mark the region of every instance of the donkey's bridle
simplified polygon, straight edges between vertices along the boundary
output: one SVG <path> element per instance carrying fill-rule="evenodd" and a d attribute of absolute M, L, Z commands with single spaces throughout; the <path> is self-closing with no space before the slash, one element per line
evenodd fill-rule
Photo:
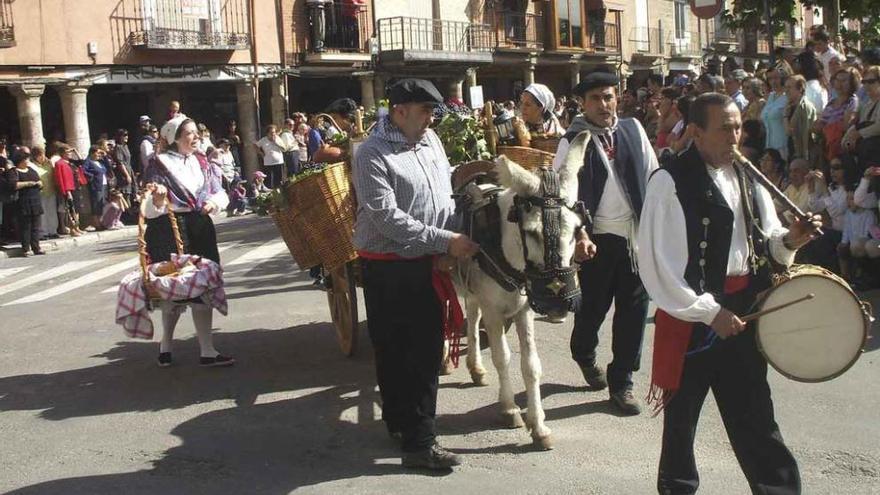
<path fill-rule="evenodd" d="M 517 223 L 521 235 L 525 266 L 526 291 L 530 305 L 535 312 L 545 314 L 554 310 L 574 311 L 579 304 L 581 293 L 578 281 L 576 265 L 564 266 L 559 248 L 562 234 L 562 223 L 563 209 L 568 209 L 584 219 L 587 213 L 582 202 L 578 202 L 572 207 L 567 205 L 561 195 L 560 180 L 558 172 L 549 167 L 543 167 L 538 171 L 541 179 L 540 194 L 532 197 L 516 196 L 507 220 Z M 541 212 L 544 255 L 544 267 L 540 267 L 529 260 L 526 238 L 526 232 L 523 226 L 524 213 L 530 212 L 533 208 L 538 208 Z"/>

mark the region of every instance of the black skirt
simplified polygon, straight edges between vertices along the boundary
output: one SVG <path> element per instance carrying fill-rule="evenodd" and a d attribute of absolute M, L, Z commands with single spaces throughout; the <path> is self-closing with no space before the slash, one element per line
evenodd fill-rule
<path fill-rule="evenodd" d="M 197 255 L 220 263 L 215 227 L 210 216 L 195 212 L 175 213 L 184 247 L 184 254 Z M 152 263 L 170 260 L 171 254 L 177 252 L 170 220 L 166 214 L 159 217 L 147 220 L 147 228 L 145 234 L 148 254 Z"/>

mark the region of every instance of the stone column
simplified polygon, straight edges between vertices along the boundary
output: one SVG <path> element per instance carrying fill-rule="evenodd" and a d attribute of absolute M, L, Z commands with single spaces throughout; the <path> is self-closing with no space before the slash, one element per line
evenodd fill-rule
<path fill-rule="evenodd" d="M 460 77 L 456 77 L 448 81 L 447 92 L 446 99 L 457 98 L 463 100 L 463 83 L 464 79 Z"/>
<path fill-rule="evenodd" d="M 9 87 L 10 91 L 17 101 L 17 106 L 22 144 L 28 146 L 44 146 L 45 142 L 42 125 L 42 116 L 41 111 L 40 98 L 45 89 L 45 85 L 37 84 L 23 84 Z"/>
<path fill-rule="evenodd" d="M 572 89 L 579 84 L 580 80 L 580 64 L 577 62 L 572 62 L 569 67 L 570 79 L 570 83 Z"/>
<path fill-rule="evenodd" d="M 379 74 L 374 74 L 373 79 L 373 84 L 374 100 L 378 104 L 379 101 L 386 98 L 385 92 L 385 88 L 386 78 Z"/>
<path fill-rule="evenodd" d="M 525 87 L 535 82 L 535 63 L 530 63 L 525 66 L 523 73 L 523 81 Z"/>
<path fill-rule="evenodd" d="M 287 117 L 286 104 L 287 104 L 286 89 L 284 86 L 284 76 L 282 75 L 268 80 L 271 87 L 271 92 L 270 107 L 272 119 L 272 123 L 281 126 Z"/>
<path fill-rule="evenodd" d="M 79 152 L 80 156 L 85 157 L 91 144 L 87 106 L 87 95 L 90 84 L 84 83 L 73 83 L 56 87 L 60 98 L 65 130 L 66 142 L 72 146 Z"/>
<path fill-rule="evenodd" d="M 464 87 L 463 92 L 466 97 L 462 97 L 468 105 L 472 105 L 472 102 L 470 100 L 470 88 L 477 86 L 477 76 L 476 69 L 470 67 L 465 74 Z"/>
<path fill-rule="evenodd" d="M 374 75 L 365 75 L 363 76 L 359 76 L 361 91 L 361 104 L 365 110 L 372 108 L 376 106 L 376 101 L 374 93 Z"/>
<path fill-rule="evenodd" d="M 236 85 L 238 119 L 238 130 L 242 143 L 241 155 L 243 162 L 242 167 L 244 175 L 249 181 L 253 178 L 253 173 L 259 169 L 259 159 L 254 144 L 258 138 L 255 87 L 251 81 L 238 81 Z"/>

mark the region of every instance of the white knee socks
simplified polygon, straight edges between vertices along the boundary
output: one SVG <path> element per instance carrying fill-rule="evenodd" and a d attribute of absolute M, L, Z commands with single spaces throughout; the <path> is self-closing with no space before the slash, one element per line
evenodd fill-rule
<path fill-rule="evenodd" d="M 192 310 L 193 320 L 197 335 L 200 347 L 200 353 L 201 357 L 216 357 L 219 353 L 214 347 L 213 343 L 212 328 L 212 324 L 213 308 L 207 305 L 193 305 Z"/>
<path fill-rule="evenodd" d="M 195 304 L 190 306 L 194 325 L 199 343 L 201 357 L 215 357 L 220 353 L 214 348 L 212 330 L 213 308 L 203 304 Z M 174 330 L 185 307 L 169 303 L 163 302 L 161 306 L 163 333 L 160 343 L 160 353 L 172 352 Z"/>

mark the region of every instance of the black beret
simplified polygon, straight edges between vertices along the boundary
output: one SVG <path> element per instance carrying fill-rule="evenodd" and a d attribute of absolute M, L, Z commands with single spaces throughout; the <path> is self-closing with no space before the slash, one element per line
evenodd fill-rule
<path fill-rule="evenodd" d="M 333 113 L 345 116 L 353 114 L 357 108 L 356 102 L 350 98 L 342 98 L 332 101 L 325 110 L 326 113 Z"/>
<path fill-rule="evenodd" d="M 421 79 L 407 78 L 394 83 L 389 89 L 389 101 L 392 106 L 395 105 L 409 103 L 424 103 L 438 105 L 443 104 L 443 98 L 432 82 Z"/>
<path fill-rule="evenodd" d="M 596 70 L 585 75 L 577 85 L 573 88 L 573 93 L 580 96 L 589 91 L 596 88 L 613 87 L 617 87 L 620 81 L 618 76 L 616 74 L 600 70 Z"/>

